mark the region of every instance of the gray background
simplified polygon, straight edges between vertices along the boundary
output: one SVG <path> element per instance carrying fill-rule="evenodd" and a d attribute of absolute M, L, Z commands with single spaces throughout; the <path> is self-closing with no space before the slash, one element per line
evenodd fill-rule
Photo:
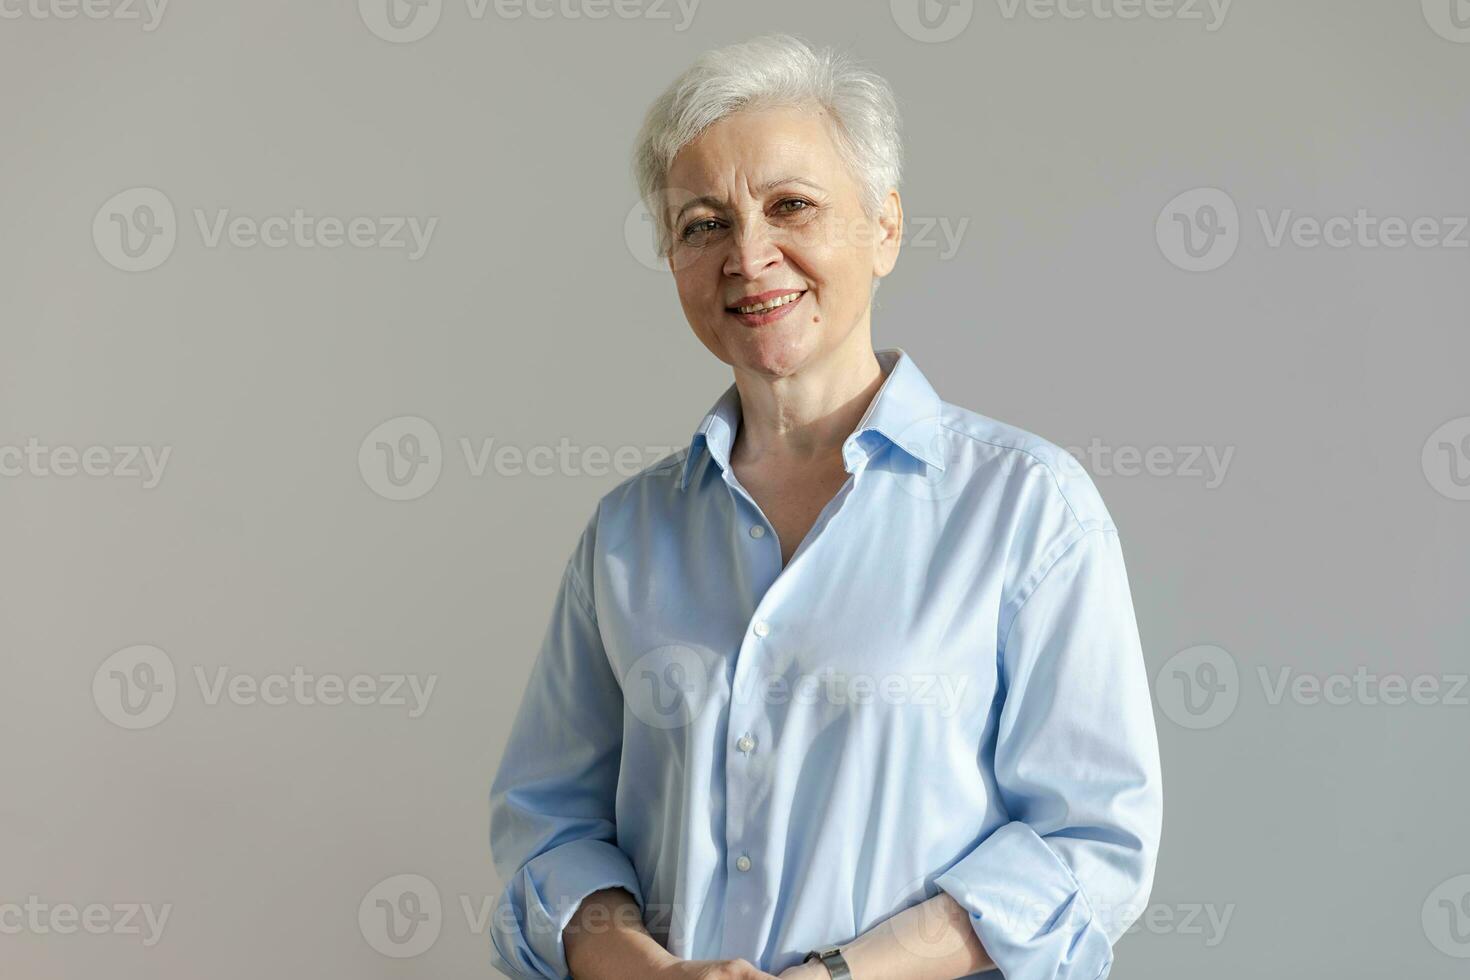
<path fill-rule="evenodd" d="M 907 246 L 874 309 L 875 343 L 907 348 L 946 399 L 1105 457 L 1087 462 L 1121 529 L 1156 700 L 1166 780 L 1165 833 L 1151 909 L 1118 948 L 1117 977 L 1463 977 L 1470 951 L 1467 755 L 1470 581 L 1470 411 L 1470 249 L 1271 244 L 1259 216 L 1450 218 L 1470 214 L 1470 38 L 1449 28 L 1448 0 L 1237 0 L 1220 24 L 1171 16 L 1069 18 L 989 0 L 952 7 L 964 30 L 938 42 L 913 29 L 913 3 L 700 2 L 689 22 L 671 2 L 592 20 L 576 0 L 539 19 L 444 0 L 435 28 L 412 43 L 378 36 L 356 2 L 170 3 L 153 29 L 126 17 L 0 18 L 0 446 L 50 452 L 0 478 L 0 903 L 109 907 L 97 934 L 0 917 L 0 973 L 21 979 L 488 976 L 488 940 L 474 924 L 499 887 L 487 856 L 486 795 L 567 554 L 597 499 L 623 478 L 587 452 L 632 447 L 641 465 L 686 440 L 731 376 L 687 330 L 669 275 L 647 269 L 626 155 L 646 105 L 700 50 L 774 29 L 849 48 L 892 81 L 905 111 Z M 428 249 L 208 244 L 194 217 L 291 215 L 438 218 Z M 195 673 L 434 676 L 423 715 L 389 704 L 210 702 Z M 1196 188 L 1220 188 L 1238 209 L 1236 252 L 1211 272 L 1180 269 L 1169 201 Z M 168 715 L 136 731 L 109 720 L 110 657 L 141 644 L 158 648 L 175 670 Z M 438 481 L 405 501 L 358 452 L 372 430 L 421 416 L 441 439 Z M 111 215 L 134 216 L 136 187 L 157 188 L 175 208 L 176 243 L 155 269 L 123 272 Z M 371 910 L 405 881 L 442 902 L 411 948 L 385 943 Z M 462 446 L 572 447 L 541 476 L 493 460 L 477 476 Z M 1297 684 L 1367 675 L 1339 704 L 1276 686 L 1283 670 Z M 148 946 L 113 906 L 170 907 L 161 939 Z M 1386 704 L 1374 685 L 1394 675 L 1437 688 L 1427 703 Z M 126 446 L 171 450 L 157 485 L 128 474 Z M 111 463 L 71 476 L 61 448 L 102 447 Z M 1154 471 L 1132 472 L 1116 453 L 1153 451 Z M 1189 455 L 1232 452 L 1221 480 Z"/>

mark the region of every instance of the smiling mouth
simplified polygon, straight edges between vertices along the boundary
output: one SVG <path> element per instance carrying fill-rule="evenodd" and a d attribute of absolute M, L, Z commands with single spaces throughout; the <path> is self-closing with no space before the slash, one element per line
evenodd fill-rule
<path fill-rule="evenodd" d="M 766 313 L 798 301 L 805 294 L 805 290 L 791 292 L 764 302 L 741 306 L 726 307 L 729 312 L 747 315 L 757 315 Z"/>

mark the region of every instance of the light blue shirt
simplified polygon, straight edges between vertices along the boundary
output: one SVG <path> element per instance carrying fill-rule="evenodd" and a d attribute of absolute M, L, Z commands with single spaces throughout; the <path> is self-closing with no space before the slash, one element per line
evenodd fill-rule
<path fill-rule="evenodd" d="M 1007 980 L 1097 980 L 1110 972 L 1114 944 L 1147 906 L 1161 829 L 1161 772 L 1148 682 L 1118 532 L 1091 479 L 1069 454 L 1040 437 L 943 401 L 904 350 L 877 351 L 886 380 L 842 449 L 849 477 L 783 568 L 776 531 L 737 479 L 729 460 L 741 417 L 738 390 L 732 383 L 683 449 L 624 481 L 601 498 L 571 555 L 490 796 L 490 848 L 504 887 L 491 920 L 495 967 L 512 977 L 568 977 L 562 930 L 588 893 L 619 885 L 636 897 L 650 933 L 682 959 L 744 958 L 773 974 L 799 962 L 810 948 L 848 942 L 898 912 L 945 890 L 970 913 L 971 925 Z"/>

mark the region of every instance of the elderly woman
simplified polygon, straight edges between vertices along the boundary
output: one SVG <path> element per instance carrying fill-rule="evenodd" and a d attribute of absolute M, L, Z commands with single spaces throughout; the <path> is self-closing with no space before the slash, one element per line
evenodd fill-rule
<path fill-rule="evenodd" d="M 733 381 L 682 448 L 604 494 L 575 544 L 490 797 L 490 846 L 505 887 L 491 919 L 496 967 L 511 977 L 946 980 L 996 969 L 1009 980 L 1098 980 L 1111 970 L 1113 945 L 1146 906 L 1161 828 L 1161 778 L 1150 697 L 1118 532 L 1093 483 L 1066 453 L 1040 437 L 942 400 L 906 350 L 872 347 L 871 299 L 878 280 L 894 268 L 902 239 L 899 120 L 890 86 L 844 56 L 771 35 L 705 54 L 653 104 L 636 145 L 636 171 L 686 316 L 698 340 L 733 371 Z"/>

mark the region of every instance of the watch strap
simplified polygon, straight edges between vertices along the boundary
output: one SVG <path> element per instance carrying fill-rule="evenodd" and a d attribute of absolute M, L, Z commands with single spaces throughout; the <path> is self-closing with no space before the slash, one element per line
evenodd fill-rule
<path fill-rule="evenodd" d="M 833 980 L 853 980 L 851 972 L 838 946 L 833 946 L 811 951 L 804 958 L 803 962 L 815 959 L 819 960 L 827 969 Z"/>

